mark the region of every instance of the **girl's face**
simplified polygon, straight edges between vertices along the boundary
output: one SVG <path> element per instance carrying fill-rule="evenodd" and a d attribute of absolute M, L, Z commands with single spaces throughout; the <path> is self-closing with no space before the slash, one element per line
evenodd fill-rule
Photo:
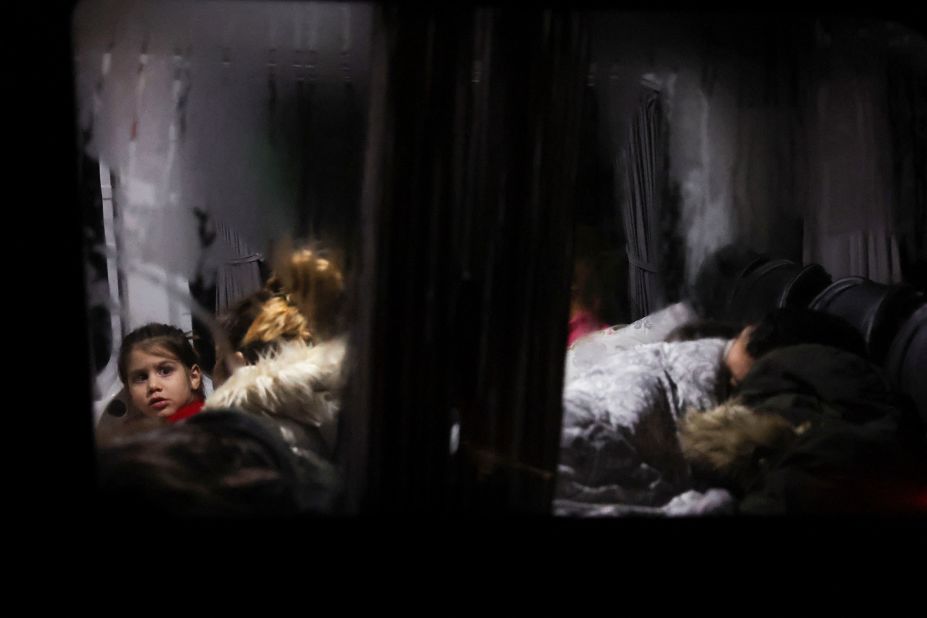
<path fill-rule="evenodd" d="M 195 364 L 188 370 L 174 355 L 159 347 L 147 349 L 135 346 L 129 355 L 127 367 L 127 388 L 133 404 L 148 417 L 168 417 L 196 399 L 201 380 L 200 368 Z"/>

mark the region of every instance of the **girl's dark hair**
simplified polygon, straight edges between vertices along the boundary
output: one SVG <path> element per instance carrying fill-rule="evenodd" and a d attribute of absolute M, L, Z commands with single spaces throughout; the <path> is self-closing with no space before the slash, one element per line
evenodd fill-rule
<path fill-rule="evenodd" d="M 841 349 L 867 359 L 865 340 L 857 330 L 842 318 L 822 312 L 808 309 L 786 307 L 777 309 L 767 314 L 755 327 L 749 337 L 746 347 L 747 352 L 756 360 L 774 349 L 791 345 L 808 344 L 819 344 Z"/>
<path fill-rule="evenodd" d="M 118 364 L 119 376 L 123 383 L 127 383 L 128 358 L 133 349 L 138 346 L 148 350 L 159 347 L 167 351 L 175 357 L 188 369 L 199 364 L 199 358 L 191 342 L 182 330 L 173 326 L 159 323 L 149 323 L 132 331 L 123 339 L 119 353 Z M 197 392 L 202 396 L 203 387 L 202 382 Z"/>

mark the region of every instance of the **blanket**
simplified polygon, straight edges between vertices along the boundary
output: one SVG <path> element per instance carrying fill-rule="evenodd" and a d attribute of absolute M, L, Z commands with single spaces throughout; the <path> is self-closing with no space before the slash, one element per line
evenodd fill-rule
<path fill-rule="evenodd" d="M 677 422 L 690 409 L 706 410 L 717 405 L 726 395 L 726 377 L 722 369 L 726 340 L 707 339 L 696 341 L 644 344 L 611 355 L 574 376 L 563 392 L 564 413 L 561 437 L 561 453 L 554 507 L 554 513 L 573 515 L 620 514 L 668 514 L 666 507 L 677 497 L 672 513 L 686 512 L 679 504 L 692 504 L 692 512 L 705 512 L 705 500 L 683 498 L 692 488 L 689 467 L 682 455 L 676 432 Z M 711 495 L 709 502 L 722 511 L 730 502 L 719 492 L 711 493 L 709 488 L 702 496 Z"/>

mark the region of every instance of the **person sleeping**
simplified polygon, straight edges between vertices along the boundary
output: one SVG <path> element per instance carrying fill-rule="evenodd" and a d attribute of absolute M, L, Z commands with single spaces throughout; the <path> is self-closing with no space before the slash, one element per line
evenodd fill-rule
<path fill-rule="evenodd" d="M 776 349 L 755 363 L 742 382 L 736 397 L 709 411 L 691 411 L 680 424 L 679 439 L 696 483 L 704 487 L 725 487 L 739 500 L 739 512 L 758 514 L 845 512 L 927 512 L 927 454 L 923 425 L 914 407 L 891 388 L 879 370 L 860 356 L 831 346 L 808 344 Z"/>
<path fill-rule="evenodd" d="M 564 390 L 561 453 L 555 499 L 569 502 L 660 505 L 692 486 L 690 470 L 677 438 L 677 424 L 689 410 L 710 410 L 729 398 L 757 360 L 775 349 L 805 343 L 817 343 L 841 348 L 858 355 L 865 355 L 864 341 L 851 326 L 839 318 L 807 309 L 781 308 L 768 313 L 760 322 L 746 326 L 732 339 L 715 338 L 643 344 L 612 355 L 576 375 Z"/>

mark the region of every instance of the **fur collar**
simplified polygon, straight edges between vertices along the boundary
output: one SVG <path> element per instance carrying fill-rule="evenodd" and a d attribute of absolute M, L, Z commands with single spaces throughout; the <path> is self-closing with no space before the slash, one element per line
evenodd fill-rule
<path fill-rule="evenodd" d="M 346 341 L 343 336 L 313 346 L 297 341 L 286 343 L 275 353 L 263 356 L 254 364 L 237 369 L 229 379 L 207 399 L 205 409 L 230 408 L 264 416 L 289 418 L 320 433 L 328 456 L 332 453 L 336 438 L 336 423 L 344 377 L 342 367 L 346 351 Z"/>
<path fill-rule="evenodd" d="M 732 481 L 741 491 L 761 474 L 768 460 L 782 453 L 808 428 L 807 424 L 795 427 L 779 415 L 758 412 L 733 399 L 705 412 L 690 411 L 680 423 L 678 434 L 681 448 L 694 473 L 711 478 Z"/>

